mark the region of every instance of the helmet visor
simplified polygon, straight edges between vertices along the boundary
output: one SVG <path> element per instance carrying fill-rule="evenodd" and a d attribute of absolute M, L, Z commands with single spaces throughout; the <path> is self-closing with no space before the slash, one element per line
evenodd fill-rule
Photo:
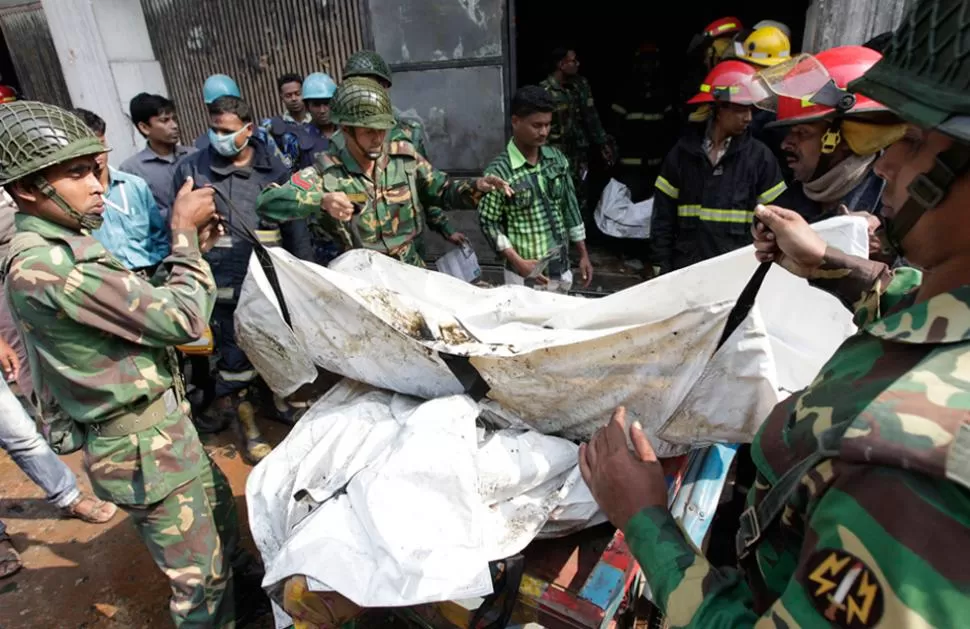
<path fill-rule="evenodd" d="M 802 53 L 783 63 L 760 70 L 753 81 L 760 86 L 754 91 L 764 98 L 757 103 L 759 108 L 777 112 L 777 96 L 810 101 L 832 81 L 827 69 L 814 56 Z"/>

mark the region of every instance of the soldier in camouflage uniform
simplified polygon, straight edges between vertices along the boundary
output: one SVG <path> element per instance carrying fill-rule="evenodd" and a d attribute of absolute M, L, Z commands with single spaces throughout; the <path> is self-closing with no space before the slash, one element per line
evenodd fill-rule
<path fill-rule="evenodd" d="M 376 51 L 363 50 L 355 53 L 348 58 L 343 70 L 343 78 L 360 77 L 368 77 L 378 82 L 386 91 L 392 87 L 392 73 L 387 63 Z M 403 141 L 410 142 L 422 156 L 428 157 L 425 131 L 423 125 L 418 121 L 411 118 L 404 118 L 401 111 L 395 107 L 393 111 L 395 124 L 388 133 L 388 138 L 390 142 Z M 341 142 L 342 138 L 338 137 L 333 141 Z"/>
<path fill-rule="evenodd" d="M 332 102 L 331 117 L 341 128 L 346 143 L 340 149 L 318 156 L 316 166 L 299 171 L 286 185 L 265 189 L 259 197 L 257 211 L 263 219 L 285 221 L 320 214 L 320 224 L 344 249 L 361 248 L 376 250 L 416 266 L 425 266 L 414 246 L 414 239 L 422 233 L 425 223 L 456 245 L 465 238 L 453 230 L 440 207 L 475 207 L 484 193 L 501 188 L 510 196 L 512 190 L 499 177 L 487 176 L 476 180 L 474 184 L 453 182 L 443 173 L 437 170 L 407 141 L 386 141 L 387 133 L 395 124 L 388 94 L 378 83 L 368 78 L 354 77 L 341 83 Z"/>
<path fill-rule="evenodd" d="M 906 136 L 888 148 L 874 167 L 887 184 L 883 200 L 888 233 L 901 252 L 922 270 L 903 267 L 891 272 L 884 264 L 847 255 L 826 245 L 797 213 L 777 207 L 759 208 L 757 216 L 769 230 L 754 228 L 759 261 L 772 261 L 835 295 L 854 312 L 859 332 L 844 342 L 811 384 L 774 408 L 756 437 L 751 450 L 758 474 L 740 521 L 737 544 L 742 571 L 714 568 L 688 540 L 667 509 L 665 480 L 648 441 L 635 424 L 630 433 L 637 454 L 628 451 L 622 411 L 580 451 L 580 465 L 592 492 L 614 524 L 622 528 L 670 627 L 964 627 L 970 600 L 967 542 L 970 538 L 970 263 L 966 260 L 970 244 L 970 74 L 970 0 L 919 0 L 898 29 L 883 59 L 847 88 L 881 102 L 907 122 Z"/>
<path fill-rule="evenodd" d="M 392 83 L 392 72 L 388 64 L 376 51 L 363 50 L 350 55 L 343 69 L 343 78 L 366 77 L 375 80 L 386 90 L 390 90 Z M 421 156 L 428 158 L 427 136 L 424 128 L 420 121 L 410 117 L 405 118 L 400 110 L 395 106 L 393 110 L 395 124 L 388 132 L 387 137 L 390 142 L 410 142 Z M 413 243 L 419 257 L 424 258 L 426 250 L 425 234 L 418 235 Z M 332 146 L 338 149 L 343 147 L 343 135 L 338 131 L 332 138 Z M 441 208 L 429 208 L 429 213 L 441 213 Z"/>
<path fill-rule="evenodd" d="M 606 164 L 612 166 L 613 152 L 596 110 L 590 86 L 587 80 L 578 74 L 579 62 L 574 50 L 557 49 L 551 54 L 554 65 L 553 73 L 539 84 L 552 95 L 556 105 L 548 143 L 565 154 L 571 166 L 575 190 L 581 211 L 585 214 L 587 210 L 587 187 L 586 182 L 589 165 L 590 144 L 596 145 Z"/>
<path fill-rule="evenodd" d="M 106 150 L 79 118 L 55 106 L 25 100 L 0 106 L 0 182 L 17 202 L 16 230 L 5 266 L 5 291 L 28 350 L 39 413 L 44 418 L 44 402 L 56 399 L 62 409 L 61 424 L 44 427 L 61 452 L 83 448 L 85 463 L 95 494 L 127 511 L 158 566 L 165 572 L 173 587 L 170 608 L 175 624 L 182 627 L 226 627 L 234 624 L 233 573 L 229 563 L 241 567 L 248 559 L 238 546 L 238 522 L 231 490 L 224 476 L 207 456 L 193 426 L 172 346 L 201 337 L 214 305 L 216 286 L 199 246 L 210 246 L 219 232 L 212 220 L 215 211 L 211 189 L 192 191 L 190 182 L 180 191 L 171 211 L 172 251 L 164 261 L 169 273 L 164 283 L 154 285 L 128 270 L 89 234 L 100 225 L 104 206 L 95 157 Z"/>

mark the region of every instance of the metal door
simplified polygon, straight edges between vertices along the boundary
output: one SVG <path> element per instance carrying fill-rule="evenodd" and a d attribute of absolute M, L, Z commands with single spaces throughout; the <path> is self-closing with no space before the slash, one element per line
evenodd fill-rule
<path fill-rule="evenodd" d="M 392 101 L 401 110 L 413 110 L 425 124 L 428 138 L 428 158 L 438 168 L 458 176 L 477 174 L 504 148 L 507 135 L 506 105 L 511 84 L 508 4 L 505 0 L 369 0 L 370 32 L 375 48 L 389 63 L 393 72 Z"/>
<path fill-rule="evenodd" d="M 224 73 L 233 77 L 239 84 L 243 97 L 253 105 L 259 117 L 268 117 L 282 113 L 283 107 L 276 84 L 277 77 L 288 72 L 304 74 L 323 70 L 339 81 L 340 71 L 349 55 L 364 47 L 365 0 L 141 0 L 153 48 L 160 63 L 172 98 L 176 103 L 183 128 L 183 142 L 189 143 L 208 126 L 208 119 L 202 100 L 202 84 L 212 73 Z"/>

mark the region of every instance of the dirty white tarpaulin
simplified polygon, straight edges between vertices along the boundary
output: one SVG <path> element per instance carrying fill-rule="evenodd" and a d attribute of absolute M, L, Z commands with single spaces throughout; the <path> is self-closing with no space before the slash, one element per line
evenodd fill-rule
<path fill-rule="evenodd" d="M 563 439 L 512 429 L 485 433 L 475 425 L 480 408 L 465 394 L 424 401 L 344 379 L 313 405 L 280 445 L 253 470 L 246 484 L 250 527 L 267 568 L 264 584 L 268 589 L 295 574 L 307 575 L 319 589 L 334 589 L 363 607 L 392 606 L 486 595 L 492 591 L 487 563 L 522 551 L 550 517 L 557 518 L 562 507 L 557 527 L 576 530 L 603 519 L 577 471 L 577 445 Z"/>
<path fill-rule="evenodd" d="M 466 356 L 491 389 L 488 396 L 541 432 L 583 439 L 606 422 L 616 405 L 626 405 L 632 420 L 639 420 L 653 438 L 665 424 L 674 441 L 702 441 L 727 435 L 733 440 L 749 441 L 779 392 L 803 388 L 846 336 L 854 332 L 850 314 L 833 298 L 777 267 L 768 274 L 753 311 L 712 362 L 708 364 L 732 305 L 757 266 L 750 246 L 596 300 L 552 294 L 511 286 L 482 289 L 444 275 L 406 265 L 374 252 L 357 250 L 346 253 L 326 268 L 299 261 L 280 249 L 271 250 L 295 330 L 291 333 L 283 324 L 262 270 L 252 261 L 236 313 L 238 341 L 275 392 L 285 396 L 316 377 L 315 365 L 372 385 L 428 399 L 464 392 L 441 355 Z M 866 255 L 868 233 L 863 219 L 840 216 L 814 226 L 829 243 L 852 254 Z M 671 454 L 675 447 L 653 440 L 662 453 Z"/>

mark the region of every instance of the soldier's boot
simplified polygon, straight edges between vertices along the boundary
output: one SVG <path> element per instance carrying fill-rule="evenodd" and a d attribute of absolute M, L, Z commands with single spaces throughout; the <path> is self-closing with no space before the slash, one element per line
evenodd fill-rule
<path fill-rule="evenodd" d="M 256 416 L 254 404 L 245 397 L 246 392 L 244 391 L 239 394 L 236 407 L 236 420 L 235 424 L 237 432 L 243 445 L 243 453 L 248 462 L 255 465 L 268 455 L 272 449 L 262 436 L 261 432 L 256 423 Z"/>
<path fill-rule="evenodd" d="M 310 403 L 292 402 L 275 394 L 262 379 L 256 381 L 250 389 L 249 399 L 256 405 L 257 412 L 261 417 L 274 420 L 291 427 L 299 420 L 309 407 Z"/>
<path fill-rule="evenodd" d="M 233 565 L 233 591 L 234 595 L 237 629 L 245 627 L 272 613 L 270 601 L 260 584 L 266 573 L 257 560 L 253 559 L 243 566 Z"/>

